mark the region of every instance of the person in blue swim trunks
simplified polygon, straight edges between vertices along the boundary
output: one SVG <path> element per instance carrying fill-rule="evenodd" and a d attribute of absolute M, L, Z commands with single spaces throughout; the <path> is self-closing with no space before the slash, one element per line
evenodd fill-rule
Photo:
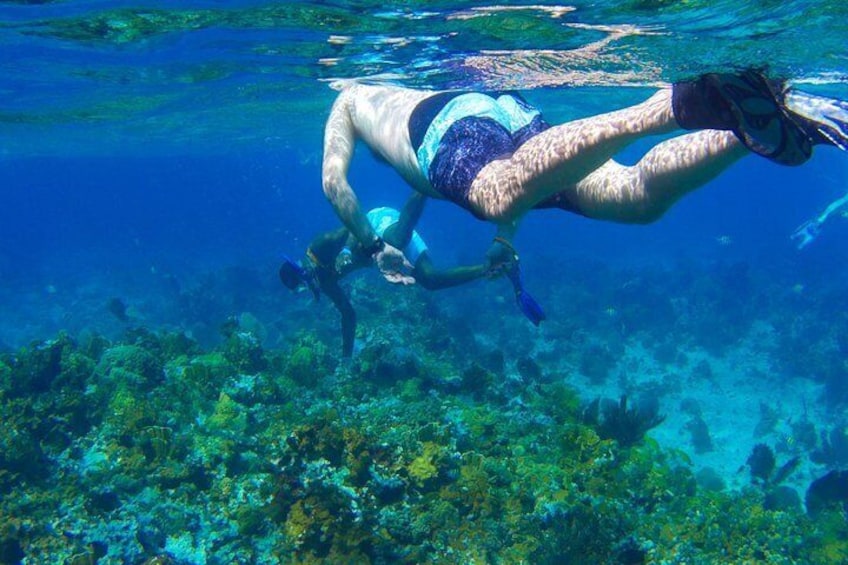
<path fill-rule="evenodd" d="M 539 111 L 517 94 L 420 91 L 390 85 L 352 84 L 342 90 L 333 105 L 325 127 L 322 188 L 342 221 L 387 277 L 396 279 L 403 266 L 402 252 L 384 241 L 367 219 L 347 178 L 357 140 L 363 142 L 396 170 L 415 191 L 432 197 L 451 200 L 477 217 L 497 224 L 498 234 L 488 256 L 493 260 L 512 251 L 501 242 L 509 242 L 523 216 L 533 208 L 554 207 L 595 219 L 643 224 L 657 220 L 680 198 L 711 180 L 743 157 L 753 152 L 783 165 L 798 165 L 810 158 L 813 145 L 826 144 L 848 149 L 848 104 L 842 101 L 812 96 L 788 88 L 785 82 L 771 80 L 758 72 L 749 70 L 737 73 L 709 74 L 664 88 L 636 106 L 558 125 L 549 125 Z M 659 142 L 637 163 L 628 167 L 614 161 L 613 156 L 631 143 L 647 136 L 672 133 L 683 130 L 696 130 Z"/>
<path fill-rule="evenodd" d="M 356 314 L 347 294 L 339 284 L 340 280 L 354 271 L 372 265 L 371 258 L 354 239 L 346 227 L 316 236 L 307 249 L 305 259 L 298 263 L 286 257 L 279 270 L 280 281 L 290 289 L 308 288 L 317 299 L 322 293 L 330 299 L 341 314 L 343 345 L 343 357 L 352 356 L 356 326 Z M 491 267 L 484 265 L 460 266 L 447 269 L 437 269 L 431 259 L 426 243 L 414 228 L 423 210 L 426 198 L 422 193 L 413 193 L 400 212 L 392 208 L 384 207 L 373 209 L 365 215 L 376 235 L 403 252 L 410 275 L 395 272 L 392 282 L 407 284 L 416 283 L 429 290 L 436 290 L 464 284 L 484 277 L 499 274 L 506 266 Z"/>

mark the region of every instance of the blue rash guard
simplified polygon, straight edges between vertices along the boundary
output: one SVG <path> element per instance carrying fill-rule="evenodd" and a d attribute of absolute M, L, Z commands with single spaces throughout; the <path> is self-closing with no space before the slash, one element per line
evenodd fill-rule
<path fill-rule="evenodd" d="M 383 237 L 387 229 L 398 222 L 400 217 L 400 212 L 395 209 L 387 207 L 380 207 L 371 210 L 366 214 L 369 222 L 379 237 Z M 420 255 L 429 249 L 423 239 L 417 231 L 413 231 L 410 241 L 402 250 L 403 254 L 412 265 L 415 265 Z"/>

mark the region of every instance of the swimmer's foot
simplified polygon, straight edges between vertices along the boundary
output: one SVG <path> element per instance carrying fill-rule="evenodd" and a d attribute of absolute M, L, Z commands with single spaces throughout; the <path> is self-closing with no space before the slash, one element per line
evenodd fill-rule
<path fill-rule="evenodd" d="M 731 130 L 748 149 L 773 161 L 787 165 L 799 165 L 811 157 L 813 141 L 798 115 L 788 111 L 784 102 L 786 92 L 782 83 L 770 81 L 758 71 L 748 70 L 737 74 L 706 74 L 693 81 L 675 84 L 672 99 L 674 113 L 679 125 L 685 129 L 712 129 Z"/>
<path fill-rule="evenodd" d="M 785 103 L 786 107 L 790 114 L 794 116 L 814 144 L 830 144 L 848 152 L 848 102 L 836 99 L 817 96 L 794 90 L 786 92 Z"/>

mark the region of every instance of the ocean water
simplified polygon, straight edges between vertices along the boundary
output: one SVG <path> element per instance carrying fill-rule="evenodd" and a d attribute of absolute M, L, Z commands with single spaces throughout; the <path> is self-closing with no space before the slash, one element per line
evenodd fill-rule
<path fill-rule="evenodd" d="M 0 563 L 845 563 L 848 448 L 847 208 L 830 216 L 815 241 L 799 250 L 789 235 L 848 191 L 848 154 L 820 146 L 806 165 L 789 168 L 749 155 L 648 226 L 615 225 L 553 210 L 530 213 L 516 238 L 526 285 L 548 314 L 538 329 L 521 316 L 507 280 L 486 280 L 439 292 L 391 287 L 370 271 L 346 280 L 359 320 L 355 357 L 342 363 L 337 311 L 281 287 L 276 272 L 283 255 L 300 257 L 313 237 L 339 224 L 320 187 L 323 124 L 340 84 L 353 79 L 431 89 L 518 89 L 554 124 L 638 103 L 659 86 L 705 73 L 754 66 L 811 93 L 848 100 L 848 5 L 839 1 L 642 1 L 504 4 L 445 2 L 137 2 L 107 1 L 0 2 L 0 416 Z M 495 229 L 448 202 L 430 201 L 418 227 L 439 267 L 480 262 Z M 399 176 L 361 147 L 349 175 L 364 207 L 401 206 L 410 192 Z M 612 415 L 623 396 L 645 416 L 656 405 L 663 419 L 631 444 L 590 413 L 594 398 Z M 616 158 L 632 164 L 657 140 L 643 139 Z"/>

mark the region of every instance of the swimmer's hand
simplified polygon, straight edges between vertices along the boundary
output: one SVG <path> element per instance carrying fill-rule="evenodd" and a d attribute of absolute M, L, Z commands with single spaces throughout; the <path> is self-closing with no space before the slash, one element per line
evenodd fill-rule
<path fill-rule="evenodd" d="M 487 274 L 490 278 L 494 278 L 507 272 L 518 264 L 519 258 L 515 249 L 510 242 L 501 237 L 496 237 L 486 254 L 484 265 Z"/>
<path fill-rule="evenodd" d="M 398 284 L 410 285 L 415 283 L 415 278 L 410 275 L 413 267 L 405 257 L 402 251 L 386 243 L 381 251 L 374 254 L 374 260 L 384 278 L 391 283 Z"/>
<path fill-rule="evenodd" d="M 343 276 L 353 269 L 353 253 L 347 246 L 336 256 L 334 268 L 339 275 Z"/>

